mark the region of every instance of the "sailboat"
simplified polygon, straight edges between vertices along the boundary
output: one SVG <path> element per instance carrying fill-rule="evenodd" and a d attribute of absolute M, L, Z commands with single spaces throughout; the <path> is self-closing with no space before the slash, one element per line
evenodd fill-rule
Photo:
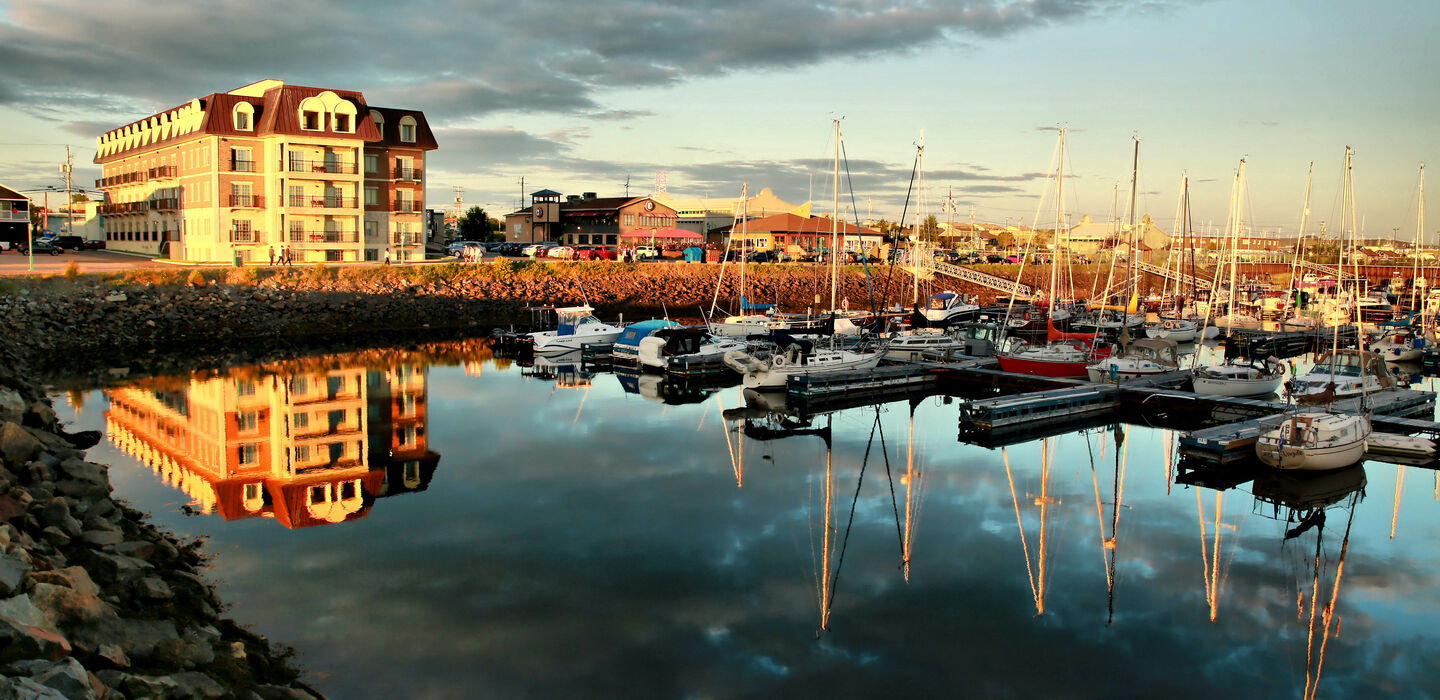
<path fill-rule="evenodd" d="M 815 343 L 775 332 L 775 341 L 770 349 L 755 347 L 727 352 L 724 356 L 724 364 L 742 375 L 742 382 L 746 388 L 761 390 L 784 390 L 790 376 L 873 369 L 884 356 L 885 347 L 871 350 L 846 349 L 835 347 L 833 334 L 828 348 L 815 347 Z M 835 147 L 832 234 L 831 251 L 839 251 L 839 208 L 840 124 L 838 118 L 834 123 Z M 831 255 L 831 293 L 830 308 L 835 309 L 840 255 Z"/>
<path fill-rule="evenodd" d="M 1111 349 L 1107 344 L 1096 344 L 1093 334 L 1068 333 L 1058 330 L 1054 324 L 1058 311 L 1057 297 L 1059 256 L 1052 262 L 1047 314 L 1044 327 L 1045 336 L 1049 343 L 1045 346 L 1032 348 L 1022 342 L 1012 345 L 1010 351 L 998 354 L 997 358 L 1002 371 L 1052 377 L 1087 377 L 1087 365 L 1109 356 Z M 1055 236 L 1059 236 L 1064 228 L 1063 186 L 1064 182 L 1064 156 L 1066 129 L 1060 128 L 1057 147 Z M 1061 252 L 1061 245 L 1057 239 L 1057 252 Z"/>
<path fill-rule="evenodd" d="M 1366 443 L 1371 431 L 1371 423 L 1367 415 L 1335 413 L 1333 406 L 1341 382 L 1348 378 L 1359 379 L 1363 410 L 1363 395 L 1366 390 L 1366 379 L 1378 365 L 1379 371 L 1384 372 L 1384 359 L 1359 351 L 1341 353 L 1338 344 L 1339 331 L 1337 327 L 1328 364 L 1329 378 L 1325 390 L 1314 397 L 1330 404 L 1325 410 L 1307 410 L 1287 415 L 1279 426 L 1260 435 L 1256 443 L 1256 453 L 1260 460 L 1270 466 L 1285 469 L 1312 470 L 1334 470 L 1355 464 L 1364 458 Z M 1342 187 L 1342 219 L 1348 214 L 1352 227 L 1352 239 L 1357 235 L 1355 231 L 1351 149 L 1346 147 L 1344 183 Z"/>
<path fill-rule="evenodd" d="M 1146 335 L 1151 338 L 1167 339 L 1180 343 L 1194 342 L 1199 335 L 1205 319 L 1184 315 L 1183 298 L 1180 294 L 1180 282 L 1176 283 L 1176 303 L 1171 316 L 1161 315 L 1159 321 L 1152 325 L 1146 323 Z M 1176 227 L 1183 230 L 1183 238 L 1190 256 L 1190 278 L 1192 282 L 1190 297 L 1193 302 L 1195 296 L 1194 281 L 1195 277 L 1193 242 L 1190 235 L 1190 206 L 1188 188 L 1188 174 L 1182 173 L 1179 201 L 1177 205 Z M 1183 268 L 1183 257 L 1178 257 L 1175 269 L 1178 271 Z M 1178 279 L 1183 280 L 1185 276 L 1181 275 Z M 1169 261 L 1167 257 L 1167 269 Z"/>

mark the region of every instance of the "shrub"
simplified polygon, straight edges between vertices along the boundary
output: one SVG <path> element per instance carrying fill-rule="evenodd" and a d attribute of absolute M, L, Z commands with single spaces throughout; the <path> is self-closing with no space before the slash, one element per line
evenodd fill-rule
<path fill-rule="evenodd" d="M 81 273 L 78 265 L 74 260 L 68 262 L 62 274 L 66 279 L 74 279 Z"/>
<path fill-rule="evenodd" d="M 187 284 L 193 287 L 202 287 L 206 286 L 206 280 L 202 272 L 198 269 L 193 269 L 188 276 L 186 280 Z"/>

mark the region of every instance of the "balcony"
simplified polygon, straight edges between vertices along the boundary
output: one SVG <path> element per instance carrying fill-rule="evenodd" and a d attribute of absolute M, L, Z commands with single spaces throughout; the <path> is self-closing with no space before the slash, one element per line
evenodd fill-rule
<path fill-rule="evenodd" d="M 258 195 L 236 194 L 229 195 L 229 207 L 256 208 L 262 208 L 262 197 Z"/>
<path fill-rule="evenodd" d="M 229 164 L 229 170 L 232 172 L 247 172 L 245 173 L 255 172 L 255 164 L 253 160 L 232 160 Z"/>
<path fill-rule="evenodd" d="M 391 244 L 408 246 L 413 245 L 419 245 L 423 242 L 421 233 L 412 232 L 407 233 L 391 233 L 390 240 Z"/>
<path fill-rule="evenodd" d="M 148 179 L 174 179 L 177 175 L 177 167 L 172 165 L 162 166 L 148 169 Z"/>
<path fill-rule="evenodd" d="M 334 208 L 354 208 L 357 206 L 355 197 L 331 196 L 302 196 L 290 195 L 288 199 L 288 206 L 293 207 Z"/>
<path fill-rule="evenodd" d="M 418 181 L 422 179 L 423 172 L 420 168 L 397 166 L 392 171 L 392 178 L 396 180 L 411 181 Z"/>
<path fill-rule="evenodd" d="M 421 202 L 413 200 L 397 200 L 394 201 L 392 211 L 398 213 L 418 213 L 422 211 Z"/>
<path fill-rule="evenodd" d="M 290 230 L 287 239 L 290 243 L 359 243 L 359 233 L 352 231 L 297 230 L 296 230 Z"/>
<path fill-rule="evenodd" d="M 261 238 L 261 232 L 253 230 L 231 230 L 229 238 L 230 242 L 235 243 L 255 243 Z"/>
<path fill-rule="evenodd" d="M 98 212 L 102 215 L 112 215 L 141 214 L 149 211 L 149 203 L 142 201 L 140 202 L 118 203 L 109 203 L 101 204 Z"/>
<path fill-rule="evenodd" d="M 287 160 L 287 171 L 294 173 L 346 174 L 354 174 L 358 172 L 356 163 L 352 162 L 332 161 L 300 160 Z"/>
<path fill-rule="evenodd" d="M 179 208 L 179 198 L 162 198 L 160 199 L 150 200 L 149 204 L 151 210 L 160 211 L 173 211 Z"/>
<path fill-rule="evenodd" d="M 102 178 L 96 181 L 96 186 L 102 188 L 119 186 L 132 183 L 143 182 L 147 179 L 147 172 L 129 172 Z"/>

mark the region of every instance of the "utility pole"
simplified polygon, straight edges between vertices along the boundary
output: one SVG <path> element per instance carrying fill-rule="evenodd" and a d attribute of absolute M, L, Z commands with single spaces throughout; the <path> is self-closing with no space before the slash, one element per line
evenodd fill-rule
<path fill-rule="evenodd" d="M 73 156 L 68 145 L 66 147 L 66 163 L 60 168 L 64 174 L 66 185 L 66 204 L 68 216 L 67 226 L 68 228 L 68 235 L 74 235 L 73 220 L 72 185 Z"/>

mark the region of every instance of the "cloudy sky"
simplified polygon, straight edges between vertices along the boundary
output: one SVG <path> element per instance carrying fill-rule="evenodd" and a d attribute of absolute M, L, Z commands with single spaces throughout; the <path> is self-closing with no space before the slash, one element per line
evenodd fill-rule
<path fill-rule="evenodd" d="M 1073 215 L 1108 216 L 1118 184 L 1122 204 L 1129 188 L 1132 136 L 1141 137 L 1139 213 L 1172 222 L 1181 172 L 1189 172 L 1196 227 L 1223 226 L 1236 165 L 1247 158 L 1243 219 L 1261 230 L 1293 232 L 1299 225 L 1308 165 L 1315 163 L 1311 229 L 1338 226 L 1344 147 L 1354 146 L 1357 211 L 1367 235 L 1415 235 L 1418 168 L 1440 150 L 1430 126 L 1440 105 L 1426 34 L 1440 25 L 1440 3 L 1418 0 L 1379 3 L 1128 0 L 829 0 L 821 3 L 784 0 L 543 2 L 432 0 L 405 6 L 368 0 L 256 1 L 244 4 L 0 0 L 0 151 L 0 182 L 26 190 L 55 184 L 66 143 L 77 152 L 77 179 L 94 184 L 93 138 L 102 131 L 196 97 L 265 79 L 362 91 L 372 104 L 425 110 L 440 142 L 427 170 L 430 203 L 449 202 L 453 185 L 493 213 L 513 210 L 523 188 L 616 195 L 649 193 L 660 170 L 672 195 L 735 196 L 744 182 L 797 203 L 814 198 L 829 210 L 832 162 L 831 119 L 841 118 L 849 181 L 841 188 L 862 214 L 897 218 L 904 204 L 917 140 L 926 142 L 924 199 L 908 208 L 938 214 L 949 196 L 959 217 L 995 222 L 1054 218 L 1045 174 L 1053 168 L 1056 126 L 1069 127 L 1065 206 Z M 1438 214 L 1426 228 L 1434 241 Z"/>

